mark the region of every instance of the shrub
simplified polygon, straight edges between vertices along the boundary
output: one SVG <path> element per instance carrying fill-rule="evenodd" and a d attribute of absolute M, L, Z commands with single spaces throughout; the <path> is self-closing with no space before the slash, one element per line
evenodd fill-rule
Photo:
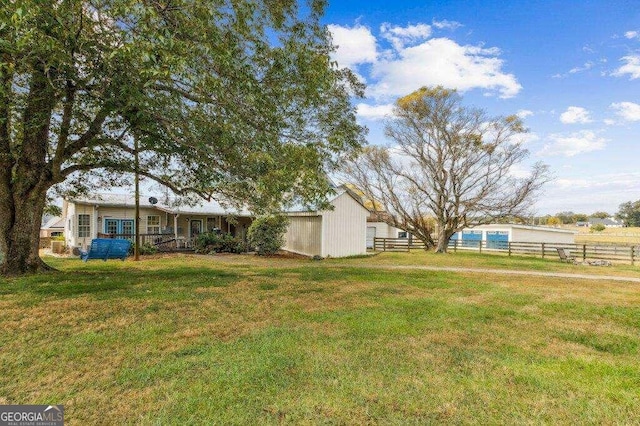
<path fill-rule="evenodd" d="M 139 254 L 142 255 L 149 255 L 156 254 L 158 250 L 157 251 L 157 247 L 152 244 L 148 242 L 143 242 L 140 246 L 139 250 Z M 135 243 L 136 242 L 132 243 L 129 250 L 131 256 L 135 253 Z"/>
<path fill-rule="evenodd" d="M 273 254 L 279 250 L 284 243 L 284 234 L 286 231 L 288 223 L 288 219 L 283 216 L 272 215 L 259 217 L 254 220 L 248 230 L 248 238 L 250 245 L 254 247 L 259 255 L 266 255 Z"/>
<path fill-rule="evenodd" d="M 601 224 L 595 224 L 597 225 L 593 225 L 590 229 L 591 232 L 600 232 L 606 229 L 605 225 Z"/>
<path fill-rule="evenodd" d="M 213 232 L 199 234 L 194 243 L 195 253 L 201 253 L 205 254 L 226 252 L 227 253 L 243 253 L 248 251 L 247 243 L 238 238 L 236 238 L 229 234 Z"/>

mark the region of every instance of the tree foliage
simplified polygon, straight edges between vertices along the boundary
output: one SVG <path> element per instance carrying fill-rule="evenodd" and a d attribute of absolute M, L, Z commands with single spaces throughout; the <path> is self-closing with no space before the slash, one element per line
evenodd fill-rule
<path fill-rule="evenodd" d="M 134 139 L 139 143 L 140 174 L 171 188 L 175 192 L 221 197 L 228 202 L 249 204 L 255 211 L 270 211 L 296 198 L 320 204 L 330 187 L 324 172 L 337 164 L 343 154 L 362 144 L 362 129 L 357 125 L 349 97 L 362 95 L 362 88 L 353 74 L 330 63 L 331 41 L 326 29 L 319 21 L 326 1 L 313 0 L 303 9 L 295 1 L 243 0 L 220 2 L 212 0 L 169 0 L 151 1 L 123 0 L 59 1 L 17 0 L 3 1 L 0 10 L 0 250 L 6 253 L 3 272 L 23 272 L 43 267 L 37 256 L 37 231 L 47 192 L 53 187 L 70 191 L 86 190 L 90 181 L 100 186 L 113 183 L 133 169 Z"/>
<path fill-rule="evenodd" d="M 490 117 L 482 110 L 463 106 L 461 97 L 454 91 L 440 87 L 430 88 L 424 87 L 398 100 L 392 118 L 386 123 L 385 132 L 395 145 L 388 147 L 368 147 L 354 160 L 347 165 L 345 178 L 363 190 L 368 198 L 378 200 L 401 228 L 410 231 L 428 244 L 434 244 L 430 236 L 432 232 L 431 219 L 435 219 L 438 243 L 437 251 L 445 251 L 450 237 L 461 228 L 490 222 L 505 216 L 525 216 L 535 194 L 547 178 L 547 167 L 537 163 L 529 176 L 519 178 L 512 174 L 514 166 L 518 165 L 529 155 L 517 138 L 527 130 L 516 116 Z"/>
<path fill-rule="evenodd" d="M 546 223 L 547 225 L 552 226 L 557 226 L 563 223 L 561 219 L 560 218 L 556 216 L 557 217 L 551 217 L 547 218 Z"/>
<path fill-rule="evenodd" d="M 279 215 L 270 215 L 266 216 L 260 216 L 253 221 L 248 230 L 247 235 L 249 244 L 256 249 L 257 254 L 262 255 L 270 255 L 275 253 L 285 244 L 284 236 L 289 222 L 287 217 Z"/>
<path fill-rule="evenodd" d="M 636 227 L 640 227 L 640 199 L 634 202 L 630 201 L 623 203 L 619 206 L 619 210 L 615 217 L 624 222 L 624 226 Z"/>

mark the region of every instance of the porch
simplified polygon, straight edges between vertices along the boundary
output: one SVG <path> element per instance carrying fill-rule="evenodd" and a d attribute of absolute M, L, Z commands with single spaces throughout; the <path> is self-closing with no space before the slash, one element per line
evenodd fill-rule
<path fill-rule="evenodd" d="M 242 240 L 246 240 L 247 230 L 253 220 L 249 217 L 237 217 L 232 219 L 224 216 L 167 214 L 157 215 L 150 214 L 142 216 L 140 230 L 140 246 L 146 245 L 153 246 L 160 252 L 187 251 L 193 251 L 196 239 L 201 233 L 214 232 L 231 235 Z M 109 217 L 104 219 L 103 226 L 98 225 L 106 232 L 98 232 L 96 236 L 100 238 L 121 238 L 135 241 L 135 224 L 134 219 L 128 219 Z"/>

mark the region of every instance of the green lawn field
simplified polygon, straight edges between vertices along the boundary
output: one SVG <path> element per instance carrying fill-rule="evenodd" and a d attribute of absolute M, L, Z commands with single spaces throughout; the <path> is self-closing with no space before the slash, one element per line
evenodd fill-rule
<path fill-rule="evenodd" d="M 61 272 L 5 280 L 0 283 L 0 404 L 64 404 L 67 424 L 314 424 L 533 423 L 640 423 L 640 283 L 391 269 L 394 264 L 431 264 L 522 269 L 577 271 L 555 260 L 460 254 L 449 255 L 386 253 L 374 257 L 320 261 L 242 256 L 156 256 L 140 261 L 81 262 L 75 259 L 46 259 Z M 607 273 L 640 276 L 639 268 L 613 266 Z"/>

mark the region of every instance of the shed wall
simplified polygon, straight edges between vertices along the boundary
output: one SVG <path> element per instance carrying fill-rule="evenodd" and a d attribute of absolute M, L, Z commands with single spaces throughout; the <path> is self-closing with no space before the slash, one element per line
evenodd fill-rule
<path fill-rule="evenodd" d="M 322 216 L 289 216 L 289 224 L 285 236 L 285 242 L 283 249 L 293 252 L 309 256 L 322 256 L 322 246 L 321 242 L 322 236 Z"/>
<path fill-rule="evenodd" d="M 574 234 L 540 230 L 530 230 L 526 229 L 512 228 L 511 233 L 512 231 L 511 241 L 519 242 L 556 243 L 573 244 L 575 241 L 575 236 Z"/>
<path fill-rule="evenodd" d="M 366 230 L 367 224 L 366 220 L 369 215 L 369 211 L 348 194 L 348 193 L 344 193 L 331 201 L 335 208 L 331 211 L 326 211 L 322 212 L 323 220 L 323 236 L 322 256 L 341 257 L 353 255 L 366 254 Z"/>

